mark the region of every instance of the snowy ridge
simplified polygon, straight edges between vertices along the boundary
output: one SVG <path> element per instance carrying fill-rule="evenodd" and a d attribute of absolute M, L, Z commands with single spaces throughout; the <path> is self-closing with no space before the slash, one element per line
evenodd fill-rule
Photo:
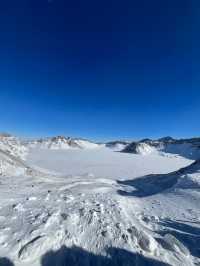
<path fill-rule="evenodd" d="M 99 145 L 95 143 L 91 142 L 87 140 L 78 139 L 67 137 L 62 136 L 58 136 L 56 137 L 43 139 L 32 141 L 27 141 L 26 144 L 29 148 L 34 148 L 49 149 L 56 150 L 60 149 L 62 150 L 75 148 L 84 149 L 90 149 L 97 148 Z"/>
<path fill-rule="evenodd" d="M 162 154 L 168 153 L 185 157 L 191 159 L 195 160 L 199 158 L 200 158 L 200 138 L 188 139 L 184 139 L 176 140 L 169 137 L 165 137 L 167 138 L 162 138 L 158 140 L 148 140 L 150 139 L 140 141 L 138 142 L 133 142 L 128 145 L 122 150 L 123 152 L 139 154 L 149 154 L 153 152 L 159 152 L 164 153 Z"/>

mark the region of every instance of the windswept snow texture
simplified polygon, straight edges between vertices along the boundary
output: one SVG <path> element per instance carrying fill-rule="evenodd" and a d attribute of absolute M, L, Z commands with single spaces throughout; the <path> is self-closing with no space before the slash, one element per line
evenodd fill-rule
<path fill-rule="evenodd" d="M 161 266 L 185 266 L 200 265 L 200 160 L 193 161 L 189 156 L 183 157 L 184 151 L 171 147 L 177 151 L 167 153 L 160 149 L 162 140 L 157 144 L 150 144 L 143 140 L 137 147 L 137 154 L 120 152 L 112 146 L 100 145 L 88 141 L 58 137 L 48 140 L 22 142 L 14 138 L 7 146 L 5 139 L 1 140 L 0 163 L 0 266 L 105 266 L 148 266 L 152 265 Z"/>

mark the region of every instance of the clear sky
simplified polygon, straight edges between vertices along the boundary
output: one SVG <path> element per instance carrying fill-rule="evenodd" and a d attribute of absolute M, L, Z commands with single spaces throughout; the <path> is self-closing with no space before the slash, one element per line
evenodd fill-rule
<path fill-rule="evenodd" d="M 136 139 L 146 137 L 158 137 L 168 135 L 176 137 L 186 137 L 200 135 L 200 48 L 200 2 L 196 0 L 150 0 L 131 1 L 105 0 L 100 1 L 88 0 L 71 1 L 63 0 L 12 0 L 0 2 L 0 131 L 7 131 L 22 136 L 48 136 L 61 134 L 98 140 L 113 139 Z"/>

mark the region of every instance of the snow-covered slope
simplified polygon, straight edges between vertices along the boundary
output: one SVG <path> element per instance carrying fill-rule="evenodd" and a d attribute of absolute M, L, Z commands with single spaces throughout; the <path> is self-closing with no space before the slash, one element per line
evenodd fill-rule
<path fill-rule="evenodd" d="M 175 140 L 175 139 L 168 137 L 165 138 L 162 138 L 158 140 L 149 140 L 149 139 L 131 143 L 122 150 L 123 152 L 139 154 L 148 154 L 154 152 L 162 152 L 164 156 L 167 152 L 168 153 L 185 157 L 191 159 L 195 160 L 199 158 L 200 158 L 200 138 L 186 139 Z"/>
<path fill-rule="evenodd" d="M 18 138 L 5 134 L 1 134 L 0 137 L 0 176 L 10 176 L 8 175 L 17 176 L 22 175 L 26 173 L 27 167 L 26 167 L 24 162 L 23 161 L 26 157 L 28 152 L 27 148 L 24 146 Z"/>
<path fill-rule="evenodd" d="M 15 176 L 24 175 L 26 172 L 26 167 L 17 160 L 19 159 L 16 159 L 8 154 L 4 153 L 5 152 L 0 151 L 0 177 L 3 176 Z"/>
<path fill-rule="evenodd" d="M 24 145 L 23 144 L 21 140 L 20 142 L 20 139 L 16 137 L 8 135 L 0 135 L 0 150 L 7 152 L 7 153 L 20 158 L 21 159 L 25 159 L 28 151 L 26 146 Z"/>
<path fill-rule="evenodd" d="M 74 140 L 79 147 L 83 149 L 94 149 L 100 147 L 100 144 L 97 144 L 93 142 L 86 140 L 80 139 L 76 139 Z"/>
<path fill-rule="evenodd" d="M 200 265 L 200 209 L 199 205 L 200 197 L 200 162 L 177 156 L 163 156 L 163 144 L 166 140 L 155 141 L 149 144 L 144 140 L 135 148 L 137 154 L 122 153 L 103 146 L 98 146 L 98 149 L 88 148 L 92 143 L 82 142 L 75 143 L 84 148 L 63 148 L 64 141 L 59 138 L 52 141 L 46 146 L 41 143 L 26 143 L 27 155 L 24 160 L 12 154 L 5 149 L 0 152 L 0 160 L 15 162 L 17 167 L 23 167 L 27 170 L 17 176 L 12 173 L 17 169 L 11 169 L 0 176 L 0 266 L 8 266 L 93 266 L 147 266 L 189 266 Z M 176 145 L 168 140 L 168 145 Z"/>
<path fill-rule="evenodd" d="M 152 174 L 130 180 L 124 181 L 119 181 L 119 183 L 125 184 L 133 186 L 136 190 L 132 192 L 131 191 L 131 195 L 143 196 L 147 196 L 152 195 L 163 192 L 164 191 L 173 191 L 177 189 L 195 189 L 199 190 L 200 188 L 200 160 L 198 160 L 188 166 L 182 168 L 177 171 L 172 172 L 165 174 Z"/>

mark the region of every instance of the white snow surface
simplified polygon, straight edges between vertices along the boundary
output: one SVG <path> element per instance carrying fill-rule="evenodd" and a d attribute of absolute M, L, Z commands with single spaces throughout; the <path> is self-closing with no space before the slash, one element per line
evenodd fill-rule
<path fill-rule="evenodd" d="M 146 156 L 135 154 L 127 154 L 113 151 L 112 149 L 104 147 L 90 150 L 86 149 L 60 150 L 36 149 L 32 149 L 27 157 L 28 164 L 33 166 L 36 165 L 42 168 L 58 172 L 61 175 L 85 175 L 90 174 L 96 177 L 102 177 L 110 179 L 129 179 L 135 177 L 142 176 L 147 174 L 166 173 L 176 170 L 192 162 L 193 161 L 180 157 L 175 157 L 171 155 L 167 157 L 161 156 L 157 153 L 149 155 L 147 159 Z"/>
<path fill-rule="evenodd" d="M 138 265 L 185 266 L 200 265 L 200 163 L 169 153 L 164 156 L 156 151 L 151 151 L 145 146 L 141 147 L 145 153 L 135 154 L 126 154 L 101 146 L 79 141 L 79 145 L 85 148 L 73 149 L 64 149 L 58 145 L 56 149 L 49 149 L 48 145 L 44 147 L 40 145 L 29 145 L 25 148 L 22 144 L 16 145 L 18 150 L 26 150 L 26 156 L 21 156 L 21 152 L 10 153 L 11 148 L 5 144 L 1 146 L 0 161 L 0 266 L 7 266 L 80 266 L 91 265 L 127 266 Z M 13 262 L 8 265 L 8 259 Z"/>
<path fill-rule="evenodd" d="M 173 154 L 177 156 L 181 156 L 187 158 L 195 160 L 196 159 L 200 158 L 200 147 L 198 147 L 190 143 L 184 143 L 178 144 L 180 143 L 174 144 L 176 143 L 171 144 L 171 143 L 166 144 L 162 143 L 159 143 L 158 147 L 156 148 L 148 144 L 144 143 L 139 143 L 137 149 L 137 153 L 140 154 L 146 154 L 158 152 L 162 155 L 166 156 L 168 154 Z"/>
<path fill-rule="evenodd" d="M 22 143 L 18 138 L 10 136 L 8 137 L 0 136 L 0 151 L 4 151 L 12 155 L 20 158 L 21 159 L 25 159 L 28 151 L 27 147 L 24 145 Z"/>

